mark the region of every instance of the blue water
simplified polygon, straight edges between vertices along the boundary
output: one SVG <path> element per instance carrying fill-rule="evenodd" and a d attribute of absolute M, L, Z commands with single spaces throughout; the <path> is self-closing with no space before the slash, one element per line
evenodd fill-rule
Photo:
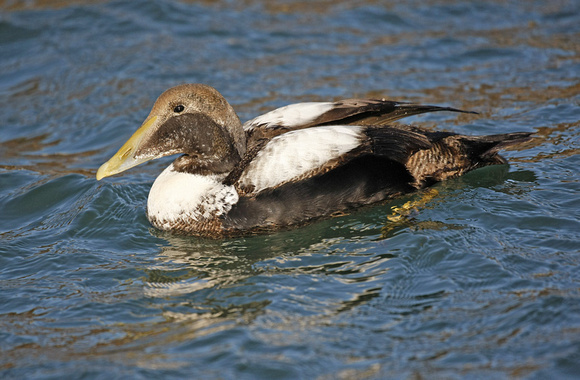
<path fill-rule="evenodd" d="M 221 378 L 228 379 L 531 378 L 580 378 L 580 3 L 576 1 L 412 1 L 408 2 L 260 1 L 18 1 L 0 1 L 0 378 Z M 151 229 L 144 212 L 149 185 L 169 161 L 154 161 L 98 183 L 94 177 L 97 167 L 113 155 L 145 118 L 156 97 L 164 90 L 182 82 L 202 82 L 218 88 L 244 120 L 287 103 L 358 97 L 380 97 L 476 110 L 480 115 L 440 113 L 409 118 L 418 125 L 469 134 L 531 131 L 536 137 L 523 148 L 504 153 L 512 165 L 486 168 L 435 186 L 436 192 L 417 194 L 295 230 L 260 236 L 216 241 L 175 236 Z M 408 202 L 415 206 L 396 221 L 395 209 Z"/>

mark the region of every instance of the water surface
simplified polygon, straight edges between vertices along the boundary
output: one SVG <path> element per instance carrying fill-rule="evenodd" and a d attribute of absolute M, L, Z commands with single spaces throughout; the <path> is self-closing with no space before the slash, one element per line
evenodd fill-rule
<path fill-rule="evenodd" d="M 576 1 L 484 1 L 338 2 L 330 1 L 207 1 L 203 2 L 37 1 L 20 2 L 0 0 L 0 373 L 3 378 L 321 378 L 575 378 L 580 371 L 580 55 L 580 4 Z M 450 106 L 477 111 L 480 115 L 439 113 L 407 119 L 419 125 L 470 134 L 530 131 L 537 137 L 522 149 L 504 153 L 512 165 L 485 168 L 435 186 L 436 191 L 417 194 L 295 230 L 260 236 L 215 241 L 175 236 L 151 229 L 144 212 L 149 186 L 169 161 L 159 159 L 97 183 L 95 170 L 117 150 L 145 118 L 155 98 L 166 88 L 183 82 L 202 82 L 218 88 L 245 120 L 286 103 L 358 97 L 378 97 Z M 419 207 L 395 222 L 392 208 L 414 201 Z"/>

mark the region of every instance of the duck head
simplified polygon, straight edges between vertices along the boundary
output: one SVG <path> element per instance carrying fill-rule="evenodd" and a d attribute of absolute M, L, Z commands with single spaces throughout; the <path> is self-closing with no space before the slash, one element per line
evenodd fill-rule
<path fill-rule="evenodd" d="M 245 135 L 240 120 L 231 106 L 219 92 L 210 86 L 199 84 L 185 84 L 168 89 L 156 101 L 149 115 L 141 126 L 110 160 L 103 164 L 97 171 L 97 180 L 113 175 L 150 160 L 176 154 L 183 154 L 174 163 L 175 170 L 180 171 L 205 174 L 230 172 L 246 151 Z"/>

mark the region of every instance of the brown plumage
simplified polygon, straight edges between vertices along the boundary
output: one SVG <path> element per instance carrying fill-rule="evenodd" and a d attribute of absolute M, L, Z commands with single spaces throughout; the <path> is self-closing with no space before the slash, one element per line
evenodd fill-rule
<path fill-rule="evenodd" d="M 524 132 L 472 137 L 446 132 L 435 132 L 413 126 L 399 125 L 392 123 L 407 116 L 436 111 L 466 112 L 454 108 L 412 104 L 373 99 L 349 99 L 336 102 L 294 104 L 278 109 L 242 124 L 229 104 L 215 89 L 204 85 L 182 85 L 169 90 L 160 96 L 143 125 L 115 156 L 99 169 L 97 178 L 115 174 L 148 160 L 173 154 L 182 154 L 156 180 L 149 195 L 147 215 L 151 223 L 161 229 L 210 237 L 217 237 L 268 231 L 302 225 L 309 222 L 402 195 L 483 166 L 506 163 L 505 159 L 498 155 L 499 150 L 526 141 L 531 133 Z"/>

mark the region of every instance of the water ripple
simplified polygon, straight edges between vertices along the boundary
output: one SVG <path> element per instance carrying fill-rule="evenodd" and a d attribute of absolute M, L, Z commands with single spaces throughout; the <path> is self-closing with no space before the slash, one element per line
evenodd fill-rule
<path fill-rule="evenodd" d="M 580 254 L 579 107 L 580 14 L 576 2 L 396 2 L 271 1 L 162 1 L 155 2 L 54 1 L 0 2 L 0 239 L 0 375 L 7 378 L 102 377 L 337 378 L 483 377 L 504 378 L 573 378 L 579 371 L 580 334 L 579 279 Z M 409 119 L 413 124 L 470 134 L 534 131 L 534 139 L 522 148 L 504 153 L 512 165 L 485 168 L 435 186 L 435 192 L 418 193 L 292 231 L 217 241 L 177 236 L 154 230 L 144 216 L 149 185 L 169 161 L 152 162 L 100 183 L 93 179 L 98 166 L 110 157 L 143 121 L 153 100 L 166 88 L 182 82 L 204 82 L 219 88 L 244 120 L 286 103 L 356 97 L 374 97 L 446 105 L 478 111 L 479 115 L 426 115 Z"/>

